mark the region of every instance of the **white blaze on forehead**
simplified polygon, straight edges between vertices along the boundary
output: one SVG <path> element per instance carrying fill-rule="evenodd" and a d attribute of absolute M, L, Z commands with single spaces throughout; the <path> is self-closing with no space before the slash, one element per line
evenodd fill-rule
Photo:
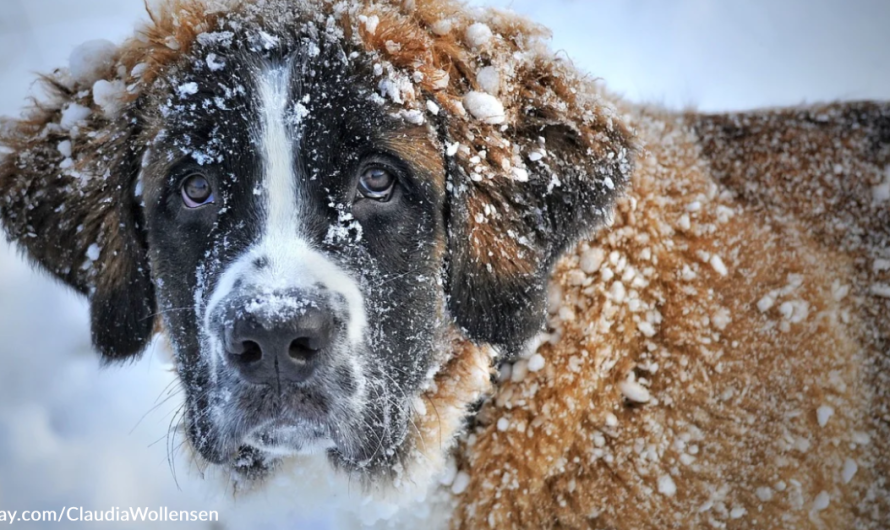
<path fill-rule="evenodd" d="M 261 207 L 263 215 L 263 226 L 260 240 L 224 270 L 208 303 L 204 319 L 207 324 L 214 308 L 240 284 L 256 294 L 272 294 L 277 290 L 302 289 L 310 290 L 320 285 L 331 294 L 338 294 L 345 300 L 348 313 L 347 332 L 349 342 L 356 345 L 362 340 L 366 322 L 364 299 L 355 279 L 334 262 L 313 247 L 303 229 L 306 223 L 300 201 L 299 187 L 302 176 L 297 173 L 294 162 L 299 146 L 298 131 L 288 125 L 288 107 L 292 98 L 289 66 L 278 66 L 259 72 L 256 97 L 258 122 L 253 136 L 262 159 Z M 265 266 L 258 270 L 253 264 L 256 259 L 264 260 Z"/>
<path fill-rule="evenodd" d="M 295 243 L 304 244 L 302 240 L 297 238 L 298 232 L 297 212 L 298 214 L 296 179 L 293 162 L 296 143 L 289 133 L 285 120 L 287 105 L 289 98 L 289 85 L 290 77 L 288 68 L 281 67 L 264 72 L 260 77 L 258 89 L 259 95 L 261 128 L 260 145 L 264 167 L 265 205 L 267 210 L 266 229 L 265 237 L 276 237 L 293 238 Z"/>

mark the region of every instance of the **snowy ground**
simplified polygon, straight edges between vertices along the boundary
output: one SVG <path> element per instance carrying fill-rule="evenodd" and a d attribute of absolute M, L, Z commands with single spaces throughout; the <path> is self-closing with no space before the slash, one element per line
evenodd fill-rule
<path fill-rule="evenodd" d="M 165 438 L 169 421 L 178 404 L 176 396 L 165 402 L 165 388 L 172 379 L 163 355 L 151 351 L 133 366 L 100 370 L 90 347 L 85 303 L 51 280 L 30 270 L 10 247 L 0 243 L 0 510 L 51 509 L 72 506 L 106 510 L 114 506 L 167 506 L 173 509 L 219 509 L 222 524 L 203 528 L 272 528 L 259 522 L 262 505 L 233 507 L 227 499 L 208 495 L 201 480 L 188 474 L 183 463 L 177 464 L 179 490 L 168 465 Z M 726 2 L 699 0 L 660 1 L 572 0 L 542 2 L 535 0 L 472 2 L 514 8 L 553 28 L 555 48 L 563 50 L 582 68 L 605 81 L 608 87 L 632 100 L 663 103 L 672 107 L 694 106 L 707 110 L 737 109 L 837 99 L 890 98 L 890 3 L 884 1 L 806 0 Z M 33 73 L 65 64 L 71 48 L 87 39 L 104 38 L 117 41 L 128 35 L 142 11 L 143 0 L 0 0 L 0 114 L 16 114 L 28 93 Z M 323 519 L 308 519 L 292 513 L 288 517 L 301 529 L 327 528 Z M 67 526 L 31 523 L 28 528 Z"/>

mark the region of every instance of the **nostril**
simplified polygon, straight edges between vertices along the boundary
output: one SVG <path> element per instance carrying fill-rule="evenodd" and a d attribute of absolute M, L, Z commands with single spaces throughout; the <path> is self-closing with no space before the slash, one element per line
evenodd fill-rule
<path fill-rule="evenodd" d="M 320 348 L 315 340 L 310 337 L 301 337 L 292 341 L 290 345 L 288 354 L 293 360 L 302 361 L 308 361 Z"/>
<path fill-rule="evenodd" d="M 242 351 L 237 354 L 241 362 L 248 364 L 257 362 L 262 359 L 262 350 L 259 344 L 253 341 L 248 340 L 241 343 Z"/>

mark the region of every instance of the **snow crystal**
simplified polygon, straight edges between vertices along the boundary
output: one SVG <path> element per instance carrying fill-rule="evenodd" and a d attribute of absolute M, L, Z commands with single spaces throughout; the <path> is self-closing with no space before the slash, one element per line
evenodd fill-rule
<path fill-rule="evenodd" d="M 493 66 L 487 66 L 479 70 L 477 74 L 477 82 L 482 90 L 494 96 L 498 96 L 500 89 L 500 74 L 497 68 Z"/>
<path fill-rule="evenodd" d="M 533 152 L 529 153 L 528 157 L 531 162 L 537 162 L 544 158 L 544 154 L 540 151 L 531 151 Z"/>
<path fill-rule="evenodd" d="M 509 420 L 506 418 L 500 418 L 497 423 L 497 429 L 502 432 L 507 431 L 509 427 Z"/>
<path fill-rule="evenodd" d="M 542 369 L 545 365 L 545 361 L 544 357 L 540 354 L 534 354 L 529 358 L 527 367 L 530 372 L 536 372 Z"/>
<path fill-rule="evenodd" d="M 824 427 L 834 413 L 834 409 L 832 407 L 825 405 L 821 405 L 817 410 L 817 421 L 820 427 Z"/>
<path fill-rule="evenodd" d="M 734 507 L 730 512 L 730 519 L 739 519 L 744 516 L 747 512 L 746 508 L 740 507 Z"/>
<path fill-rule="evenodd" d="M 110 82 L 105 80 L 98 80 L 93 85 L 92 89 L 94 102 L 101 108 L 106 117 L 113 119 L 118 116 L 124 105 L 124 99 L 126 95 L 126 87 L 123 81 L 119 80 L 115 80 Z"/>
<path fill-rule="evenodd" d="M 630 401 L 638 403 L 646 403 L 650 401 L 651 397 L 649 391 L 644 387 L 634 380 L 629 379 L 622 382 L 618 385 L 622 395 Z"/>
<path fill-rule="evenodd" d="M 830 495 L 825 491 L 820 492 L 814 500 L 813 505 L 813 509 L 816 511 L 820 511 L 824 510 L 829 506 L 830 502 Z"/>
<path fill-rule="evenodd" d="M 642 321 L 637 324 L 637 329 L 645 336 L 651 338 L 657 333 L 653 325 L 649 322 L 645 321 Z"/>
<path fill-rule="evenodd" d="M 58 144 L 57 148 L 60 154 L 61 154 L 65 157 L 71 157 L 72 153 L 72 145 L 70 140 L 64 140 Z"/>
<path fill-rule="evenodd" d="M 197 83 L 193 82 L 189 82 L 181 85 L 176 89 L 178 93 L 181 98 L 186 98 L 187 96 L 196 94 L 198 91 L 198 87 Z"/>
<path fill-rule="evenodd" d="M 230 31 L 223 31 L 219 32 L 203 33 L 197 36 L 197 40 L 201 45 L 206 46 L 217 44 L 227 47 L 231 46 L 234 37 L 234 33 Z"/>
<path fill-rule="evenodd" d="M 70 130 L 90 117 L 91 109 L 75 103 L 71 103 L 62 110 L 59 126 L 64 130 Z"/>
<path fill-rule="evenodd" d="M 726 266 L 720 257 L 720 256 L 716 255 L 711 256 L 710 263 L 712 267 L 716 272 L 722 276 L 726 276 L 728 274 L 728 270 Z"/>
<path fill-rule="evenodd" d="M 489 124 L 503 124 L 506 118 L 504 107 L 500 100 L 489 94 L 483 92 L 473 91 L 465 95 L 463 99 L 464 106 L 475 118 Z"/>
<path fill-rule="evenodd" d="M 276 48 L 280 42 L 280 38 L 272 35 L 262 30 L 259 32 L 260 42 L 264 49 L 269 50 Z"/>
<path fill-rule="evenodd" d="M 140 63 L 135 65 L 131 71 L 131 77 L 141 77 L 148 67 L 148 63 Z"/>
<path fill-rule="evenodd" d="M 109 41 L 102 39 L 98 39 L 85 42 L 74 49 L 69 58 L 69 70 L 72 77 L 80 84 L 84 86 L 91 86 L 98 80 L 107 75 L 116 62 L 118 47 Z"/>
<path fill-rule="evenodd" d="M 466 472 L 460 471 L 462 472 L 458 472 L 454 479 L 451 490 L 453 494 L 458 495 L 462 494 L 466 490 L 469 485 L 470 481 L 470 476 Z"/>
<path fill-rule="evenodd" d="M 529 178 L 528 171 L 522 168 L 512 168 L 512 173 L 513 179 L 519 182 L 528 182 Z"/>
<path fill-rule="evenodd" d="M 214 53 L 209 53 L 206 58 L 206 63 L 208 67 L 211 71 L 217 71 L 222 70 L 225 66 L 225 60 L 220 59 L 218 55 Z"/>
<path fill-rule="evenodd" d="M 583 271 L 588 274 L 591 274 L 597 271 L 605 260 L 605 252 L 600 248 L 592 248 L 585 251 L 580 258 L 580 266 Z"/>
<path fill-rule="evenodd" d="M 460 142 L 456 142 L 452 144 L 446 144 L 446 155 L 450 157 L 454 156 L 456 154 L 460 147 Z"/>
<path fill-rule="evenodd" d="M 474 23 L 467 28 L 465 36 L 467 44 L 472 47 L 478 47 L 483 46 L 489 42 L 493 34 L 489 26 L 483 23 Z"/>
<path fill-rule="evenodd" d="M 451 19 L 441 19 L 432 24 L 430 28 L 434 34 L 440 36 L 444 36 L 448 34 L 452 31 L 453 27 L 453 23 Z"/>
<path fill-rule="evenodd" d="M 99 259 L 101 251 L 100 247 L 96 243 L 92 243 L 88 248 L 86 252 L 86 256 L 88 257 L 90 261 L 95 261 Z"/>
<path fill-rule="evenodd" d="M 755 492 L 757 498 L 763 502 L 769 502 L 773 497 L 773 490 L 769 487 L 758 487 Z"/>
<path fill-rule="evenodd" d="M 416 125 L 422 125 L 426 122 L 422 112 L 418 110 L 403 110 L 398 114 L 403 120 L 411 124 Z"/>
<path fill-rule="evenodd" d="M 361 16 L 359 18 L 364 24 L 366 30 L 368 34 L 373 35 L 376 33 L 379 22 L 379 17 L 376 15 L 374 15 L 369 17 Z"/>
<path fill-rule="evenodd" d="M 432 114 L 434 115 L 438 115 L 439 114 L 440 108 L 436 103 L 430 100 L 429 99 L 426 103 L 427 110 Z"/>
<path fill-rule="evenodd" d="M 676 493 L 676 486 L 672 478 L 668 475 L 663 475 L 658 478 L 657 483 L 658 492 L 667 497 L 673 497 Z"/>
<path fill-rule="evenodd" d="M 757 307 L 760 312 L 763 313 L 767 312 L 770 308 L 772 308 L 775 302 L 775 299 L 771 292 L 761 298 L 757 303 Z"/>
<path fill-rule="evenodd" d="M 851 458 L 847 458 L 844 463 L 842 471 L 842 479 L 845 484 L 850 483 L 853 478 L 858 470 L 858 466 L 856 462 Z"/>

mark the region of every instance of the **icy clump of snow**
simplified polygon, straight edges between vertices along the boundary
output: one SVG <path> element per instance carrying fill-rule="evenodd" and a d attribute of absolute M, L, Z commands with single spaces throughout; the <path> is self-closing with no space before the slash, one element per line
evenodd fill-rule
<path fill-rule="evenodd" d="M 92 89 L 94 102 L 101 108 L 106 117 L 113 119 L 119 115 L 124 105 L 124 99 L 126 95 L 126 87 L 123 81 L 119 80 L 115 80 L 110 82 L 105 80 L 98 80 L 93 85 Z"/>
<path fill-rule="evenodd" d="M 379 18 L 376 14 L 369 17 L 362 15 L 358 19 L 364 24 L 366 32 L 371 35 L 375 35 L 376 31 L 379 24 Z"/>
<path fill-rule="evenodd" d="M 465 36 L 467 44 L 474 48 L 477 47 L 483 46 L 489 42 L 493 35 L 492 31 L 489 26 L 483 23 L 474 23 L 467 28 Z"/>
<path fill-rule="evenodd" d="M 676 486 L 674 481 L 670 475 L 663 475 L 658 478 L 657 483 L 657 487 L 659 492 L 667 497 L 673 497 L 676 493 Z"/>
<path fill-rule="evenodd" d="M 451 490 L 453 494 L 458 495 L 462 494 L 466 490 L 469 485 L 470 481 L 470 476 L 466 472 L 460 471 L 456 476 L 452 485 Z"/>
<path fill-rule="evenodd" d="M 439 36 L 443 36 L 447 35 L 452 31 L 453 27 L 453 23 L 451 19 L 441 19 L 432 24 L 430 29 L 431 29 L 433 33 Z"/>
<path fill-rule="evenodd" d="M 184 83 L 177 88 L 178 93 L 181 98 L 185 98 L 198 92 L 198 87 L 197 83 L 193 82 Z"/>
<path fill-rule="evenodd" d="M 824 510 L 829 507 L 830 501 L 830 497 L 828 493 L 824 491 L 818 494 L 814 500 L 813 505 L 813 510 L 818 512 Z"/>
<path fill-rule="evenodd" d="M 88 119 L 91 114 L 91 109 L 75 103 L 71 103 L 62 110 L 60 122 L 59 124 L 62 129 L 68 131 Z"/>
<path fill-rule="evenodd" d="M 817 421 L 820 427 L 824 427 L 828 422 L 830 418 L 834 415 L 834 410 L 831 406 L 823 405 L 817 409 Z"/>
<path fill-rule="evenodd" d="M 72 145 L 70 140 L 64 140 L 58 144 L 57 148 L 60 154 L 67 158 L 72 156 Z"/>
<path fill-rule="evenodd" d="M 847 458 L 844 463 L 842 471 L 842 479 L 845 484 L 850 483 L 858 470 L 858 466 L 856 462 L 852 458 Z"/>
<path fill-rule="evenodd" d="M 726 276 L 728 274 L 728 270 L 721 257 L 715 254 L 711 257 L 710 262 L 711 266 L 716 272 L 722 276 Z"/>
<path fill-rule="evenodd" d="M 488 66 L 480 69 L 477 73 L 477 82 L 482 89 L 493 96 L 497 97 L 500 91 L 500 74 L 497 68 L 493 66 Z"/>
<path fill-rule="evenodd" d="M 545 365 L 545 361 L 544 357 L 540 354 L 535 353 L 528 360 L 527 369 L 532 372 L 536 372 L 542 369 Z"/>
<path fill-rule="evenodd" d="M 90 86 L 109 72 L 117 60 L 118 47 L 106 39 L 98 39 L 85 42 L 74 49 L 69 58 L 69 70 L 72 77 L 75 81 L 84 86 Z"/>
<path fill-rule="evenodd" d="M 464 96 L 463 101 L 465 108 L 475 118 L 488 124 L 501 124 L 505 122 L 506 118 L 504 107 L 500 100 L 490 94 L 476 91 L 472 91 Z"/>
<path fill-rule="evenodd" d="M 208 67 L 211 71 L 217 71 L 222 70 L 225 66 L 225 61 L 218 56 L 218 55 L 214 53 L 209 53 L 206 58 L 206 63 Z"/>
<path fill-rule="evenodd" d="M 101 249 L 95 242 L 88 247 L 86 254 L 90 261 L 95 261 L 99 259 L 101 251 Z"/>
<path fill-rule="evenodd" d="M 646 403 L 650 401 L 651 396 L 648 390 L 636 381 L 632 379 L 628 379 L 619 383 L 619 389 L 624 397 L 630 401 L 637 403 Z"/>

